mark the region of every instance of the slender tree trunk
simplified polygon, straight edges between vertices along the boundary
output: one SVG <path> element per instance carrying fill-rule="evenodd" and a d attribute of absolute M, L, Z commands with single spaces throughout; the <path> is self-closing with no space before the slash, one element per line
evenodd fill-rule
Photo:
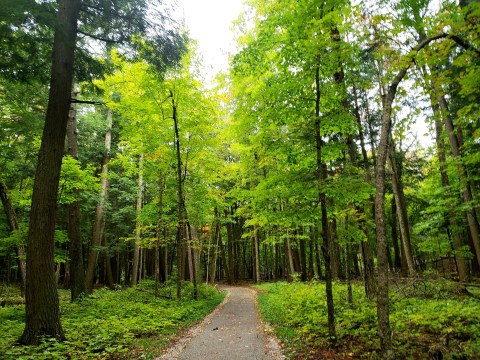
<path fill-rule="evenodd" d="M 259 244 L 258 229 L 254 226 L 253 233 L 254 231 L 254 251 L 255 271 L 255 279 L 256 283 L 260 283 L 261 279 L 260 272 L 260 263 Z"/>
<path fill-rule="evenodd" d="M 0 196 L 6 216 L 9 226 L 10 233 L 14 231 L 19 230 L 19 227 L 15 211 L 12 205 L 8 192 L 7 188 L 4 183 L 0 182 Z M 25 248 L 22 244 L 16 244 L 16 254 L 19 268 L 21 283 L 21 294 L 23 298 L 25 290 L 26 274 Z"/>
<path fill-rule="evenodd" d="M 132 266 L 132 275 L 131 284 L 135 285 L 139 282 L 140 278 L 139 273 L 141 266 L 139 266 L 140 258 L 140 245 L 142 222 L 138 219 L 141 213 L 143 200 L 143 172 L 144 154 L 142 153 L 139 158 L 138 169 L 138 186 L 136 204 L 136 216 L 137 216 L 135 233 L 134 248 Z"/>
<path fill-rule="evenodd" d="M 308 276 L 307 271 L 307 262 L 306 247 L 305 240 L 302 236 L 299 240 L 300 249 L 301 267 L 301 277 L 302 281 L 306 281 Z"/>
<path fill-rule="evenodd" d="M 219 247 L 220 231 L 220 224 L 218 223 L 218 219 L 216 218 L 215 230 L 214 235 L 213 241 L 214 245 L 213 245 L 210 263 L 210 284 L 214 286 L 216 275 L 216 265 L 217 255 Z M 217 216 L 217 214 L 214 215 Z"/>
<path fill-rule="evenodd" d="M 323 242 L 322 245 L 322 252 L 324 257 L 325 267 L 326 294 L 327 302 L 328 326 L 328 332 L 331 343 L 335 343 L 336 336 L 334 310 L 333 295 L 330 250 L 331 244 L 328 226 L 327 205 L 325 192 L 322 190 L 323 184 L 327 177 L 327 167 L 322 161 L 322 155 L 323 141 L 321 136 L 320 127 L 320 70 L 317 66 L 315 79 L 316 89 L 315 118 L 316 159 L 317 171 L 317 177 L 320 183 L 319 194 L 319 200 L 321 213 L 322 235 Z"/>
<path fill-rule="evenodd" d="M 155 289 L 158 294 L 158 288 L 160 280 L 160 247 L 166 251 L 167 251 L 167 247 L 166 240 L 163 235 L 164 233 L 163 208 L 163 198 L 165 186 L 165 177 L 161 169 L 159 173 L 158 192 L 159 199 L 158 206 L 158 212 L 157 235 L 157 240 L 155 246 L 155 280 L 156 282 Z M 163 267 L 165 272 L 163 276 L 166 282 L 166 266 Z"/>
<path fill-rule="evenodd" d="M 392 216 L 391 227 L 391 233 L 392 243 L 394 251 L 394 258 L 393 265 L 394 269 L 398 271 L 400 269 L 402 269 L 402 264 L 401 253 L 398 240 L 397 223 L 397 213 L 396 202 L 395 198 L 392 198 L 391 205 L 391 212 Z"/>
<path fill-rule="evenodd" d="M 83 260 L 83 248 L 81 236 L 81 218 L 80 201 L 78 200 L 68 206 L 68 221 L 67 230 L 70 243 L 69 247 L 70 261 L 70 279 L 71 299 L 74 300 L 80 297 L 86 292 L 84 267 Z M 72 157 L 78 160 L 78 133 L 77 126 L 76 105 L 73 101 L 70 106 L 69 120 L 67 126 L 68 148 L 67 153 Z M 78 90 L 74 88 L 72 95 L 72 99 L 77 99 Z M 77 198 L 79 195 L 79 190 L 75 191 Z"/>
<path fill-rule="evenodd" d="M 388 161 L 392 171 L 392 184 L 396 205 L 402 243 L 403 248 L 406 258 L 409 275 L 412 276 L 416 273 L 411 247 L 409 226 L 406 206 L 403 189 L 397 165 L 393 158 L 392 150 L 393 146 L 391 145 L 388 157 Z"/>
<path fill-rule="evenodd" d="M 398 86 L 407 72 L 408 66 L 400 71 L 389 86 L 387 94 L 384 94 L 380 141 L 378 149 L 376 168 L 376 177 L 375 216 L 377 239 L 377 254 L 378 270 L 377 277 L 378 281 L 377 302 L 377 312 L 381 350 L 381 355 L 383 359 L 393 359 L 391 332 L 389 317 L 389 300 L 388 296 L 389 292 L 388 267 L 388 246 L 386 234 L 385 215 L 385 193 L 386 165 L 389 149 L 389 138 L 391 131 L 391 119 L 392 105 L 395 98 Z"/>
<path fill-rule="evenodd" d="M 81 4 L 81 0 L 59 0 L 53 48 L 51 78 L 47 111 L 35 177 L 32 199 L 26 257 L 26 325 L 20 340 L 23 345 L 37 344 L 42 336 L 50 336 L 60 340 L 64 340 L 64 333 L 60 322 L 59 303 L 55 278 L 54 253 L 55 244 L 54 239 L 57 195 L 63 151 L 64 151 L 66 130 L 71 95 L 73 76 L 74 52 L 77 33 L 77 22 Z"/>
<path fill-rule="evenodd" d="M 439 99 L 444 96 L 439 94 L 434 82 L 431 83 L 432 91 L 438 95 L 436 96 L 431 93 L 430 96 L 432 109 L 434 113 L 437 154 L 439 162 L 439 167 L 442 185 L 446 191 L 446 196 L 449 198 L 453 198 L 450 186 L 450 182 L 446 167 L 447 166 L 446 161 L 445 144 L 442 135 L 442 121 L 441 119 L 442 113 L 439 106 Z M 467 263 L 461 252 L 462 244 L 463 243 L 460 231 L 459 232 L 460 227 L 452 210 L 448 210 L 446 222 L 451 226 L 447 226 L 447 232 L 450 228 L 453 233 L 453 239 L 452 244 L 455 251 L 455 260 L 460 282 L 467 282 L 469 278 Z M 446 102 L 443 98 L 442 102 Z"/>
<path fill-rule="evenodd" d="M 454 129 L 453 121 L 450 116 L 447 103 L 445 97 L 439 94 L 438 101 L 441 115 L 444 120 L 446 129 L 448 136 L 452 154 L 458 162 L 457 169 L 460 182 L 462 197 L 464 204 L 472 204 L 473 198 L 469 185 L 467 172 L 461 161 L 460 145 Z M 468 226 L 472 240 L 478 264 L 480 265 L 480 248 L 479 227 L 475 212 L 471 205 L 467 205 L 469 207 L 466 211 Z"/>
<path fill-rule="evenodd" d="M 183 262 L 183 248 L 185 241 L 185 223 L 183 209 L 184 209 L 183 198 L 184 200 L 183 193 L 182 166 L 180 150 L 179 127 L 177 109 L 173 92 L 170 90 L 170 95 L 171 99 L 173 116 L 175 137 L 175 145 L 177 165 L 177 179 L 178 201 L 177 214 L 178 216 L 177 233 L 177 300 L 181 300 L 181 283 L 184 263 Z"/>
<path fill-rule="evenodd" d="M 89 293 L 93 293 L 93 287 L 94 283 L 96 266 L 98 258 L 98 252 L 96 248 L 101 244 L 104 228 L 104 222 L 105 206 L 108 189 L 108 169 L 110 158 L 111 143 L 112 135 L 113 111 L 109 108 L 107 115 L 107 120 L 105 138 L 105 150 L 102 167 L 101 176 L 101 187 L 99 201 L 96 208 L 94 225 L 88 256 L 87 268 L 85 277 L 86 289 Z"/>
<path fill-rule="evenodd" d="M 227 222 L 226 226 L 227 232 L 227 243 L 228 263 L 228 267 L 230 272 L 229 277 L 229 278 L 232 283 L 235 281 L 234 278 L 234 267 L 233 246 L 233 234 L 232 223 L 228 222 Z M 227 210 L 224 210 L 224 214 L 226 220 L 227 219 L 229 215 Z"/>
<path fill-rule="evenodd" d="M 381 350 L 381 355 L 383 359 L 391 359 L 393 356 L 390 322 L 389 321 L 389 302 L 388 295 L 389 291 L 388 270 L 388 244 L 386 235 L 385 214 L 385 181 L 386 173 L 385 169 L 389 148 L 389 138 L 391 131 L 391 117 L 392 107 L 396 94 L 398 86 L 406 74 L 416 53 L 433 41 L 437 39 L 448 37 L 446 34 L 442 34 L 420 41 L 412 50 L 404 66 L 397 74 L 388 88 L 387 92 L 382 100 L 383 105 L 380 140 L 376 168 L 376 175 L 375 185 L 376 189 L 375 204 L 375 216 L 377 239 L 378 285 L 377 304 L 377 311 Z"/>
<path fill-rule="evenodd" d="M 349 304 L 353 304 L 353 297 L 351 280 L 350 259 L 350 245 L 346 243 L 345 250 L 345 264 L 346 270 L 347 290 L 347 300 Z"/>
<path fill-rule="evenodd" d="M 289 276 L 290 280 L 292 280 L 295 273 L 295 271 L 292 253 L 290 237 L 289 238 L 288 229 L 287 231 L 287 235 L 286 239 L 287 251 L 288 260 L 289 270 Z"/>

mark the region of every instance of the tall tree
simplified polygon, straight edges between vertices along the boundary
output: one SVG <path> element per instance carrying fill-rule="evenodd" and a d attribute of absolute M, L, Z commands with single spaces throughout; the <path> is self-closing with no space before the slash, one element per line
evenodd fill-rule
<path fill-rule="evenodd" d="M 60 0 L 58 9 L 52 59 L 52 68 L 49 97 L 41 148 L 40 148 L 33 192 L 27 248 L 26 307 L 26 325 L 20 341 L 24 344 L 37 344 L 42 336 L 50 336 L 63 341 L 64 336 L 62 327 L 60 323 L 59 303 L 54 272 L 54 242 L 55 218 L 58 186 L 72 89 L 75 43 L 77 34 L 77 22 L 81 4 L 81 0 Z"/>

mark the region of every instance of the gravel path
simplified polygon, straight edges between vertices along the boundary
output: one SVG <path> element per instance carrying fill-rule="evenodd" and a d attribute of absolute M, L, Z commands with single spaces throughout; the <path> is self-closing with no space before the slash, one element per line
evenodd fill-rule
<path fill-rule="evenodd" d="M 265 334 L 263 325 L 260 321 L 257 309 L 256 294 L 253 289 L 246 287 L 237 287 L 225 286 L 221 288 L 229 292 L 223 303 L 198 326 L 189 330 L 185 336 L 177 342 L 175 346 L 169 349 L 158 359 L 197 360 L 255 360 L 276 360 L 285 359 L 281 353 L 277 340 Z"/>

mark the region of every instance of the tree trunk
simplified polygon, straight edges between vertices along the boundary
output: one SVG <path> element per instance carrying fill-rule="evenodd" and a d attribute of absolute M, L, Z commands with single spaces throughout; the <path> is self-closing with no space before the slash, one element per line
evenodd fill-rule
<path fill-rule="evenodd" d="M 378 285 L 377 304 L 377 311 L 381 350 L 381 355 L 383 359 L 391 359 L 393 356 L 391 332 L 389 320 L 389 302 L 388 295 L 389 291 L 388 270 L 388 246 L 386 234 L 385 215 L 385 181 L 386 173 L 385 169 L 389 148 L 389 138 L 391 131 L 391 119 L 392 105 L 395 98 L 398 86 L 406 74 L 416 53 L 433 41 L 439 39 L 447 37 L 446 33 L 435 36 L 421 41 L 412 49 L 408 56 L 408 61 L 398 73 L 388 88 L 388 92 L 384 96 L 382 100 L 383 105 L 382 116 L 380 140 L 377 157 L 375 180 L 376 193 L 375 198 L 375 218 L 377 238 Z"/>
<path fill-rule="evenodd" d="M 256 227 L 254 226 L 253 230 L 254 234 L 254 239 L 253 237 L 254 243 L 254 248 L 253 246 L 254 252 L 255 273 L 255 281 L 257 284 L 260 283 L 261 279 L 260 272 L 260 263 L 259 244 L 258 231 Z"/>
<path fill-rule="evenodd" d="M 291 243 L 289 235 L 288 230 L 287 231 L 286 243 L 287 249 L 288 262 L 289 268 L 288 266 L 289 272 L 289 279 L 292 280 L 295 273 L 292 251 L 291 247 Z"/>
<path fill-rule="evenodd" d="M 161 169 L 159 173 L 158 192 L 159 199 L 158 206 L 158 212 L 157 235 L 157 239 L 155 245 L 155 289 L 157 294 L 160 280 L 160 262 L 161 264 L 160 258 L 161 254 L 160 247 L 166 251 L 167 251 L 167 247 L 166 240 L 163 235 L 164 233 L 163 210 L 163 198 L 165 186 L 165 177 Z M 166 264 L 164 264 L 164 272 L 163 278 L 166 282 Z"/>
<path fill-rule="evenodd" d="M 113 111 L 109 108 L 107 115 L 107 120 L 105 138 L 105 150 L 101 173 L 101 188 L 99 196 L 99 201 L 96 208 L 94 226 L 88 254 L 87 268 L 85 277 L 86 289 L 89 293 L 93 293 L 93 287 L 94 283 L 96 266 L 98 257 L 98 252 L 96 248 L 101 244 L 104 230 L 104 222 L 105 206 L 108 189 L 108 169 L 110 157 L 113 117 Z"/>
<path fill-rule="evenodd" d="M 409 226 L 408 221 L 408 217 L 403 188 L 399 174 L 398 167 L 393 157 L 393 145 L 391 145 L 388 157 L 388 161 L 392 171 L 392 184 L 396 205 L 402 243 L 403 248 L 406 258 L 409 275 L 412 276 L 416 273 L 411 247 Z"/>
<path fill-rule="evenodd" d="M 81 4 L 81 0 L 59 0 L 57 17 L 52 56 L 52 69 L 48 103 L 45 122 L 39 154 L 33 190 L 27 246 L 26 279 L 26 325 L 20 340 L 24 345 L 37 344 L 42 336 L 50 336 L 60 340 L 64 340 L 64 333 L 60 322 L 59 303 L 55 279 L 54 252 L 55 245 L 54 240 L 57 195 L 63 151 L 64 151 L 66 130 L 72 87 L 74 54 L 77 31 L 77 22 Z"/>
<path fill-rule="evenodd" d="M 229 278 L 232 283 L 235 281 L 234 278 L 234 267 L 233 246 L 233 234 L 232 223 L 227 220 L 229 215 L 227 210 L 224 210 L 224 214 L 225 218 L 228 222 L 227 222 L 226 226 L 227 232 L 227 243 L 228 263 L 228 267 L 230 274 L 229 273 Z"/>
<path fill-rule="evenodd" d="M 321 233 L 323 241 L 322 246 L 322 252 L 324 257 L 325 267 L 326 294 L 328 321 L 328 332 L 331 344 L 336 342 L 336 336 L 334 310 L 333 295 L 330 250 L 331 244 L 328 226 L 326 195 L 322 189 L 323 184 L 327 177 L 327 167 L 322 161 L 322 154 L 323 142 L 320 131 L 320 71 L 319 67 L 316 67 L 316 75 L 315 79 L 316 89 L 315 118 L 315 127 L 316 153 L 317 177 L 320 183 L 319 194 L 319 199 L 321 214 L 322 233 Z"/>
<path fill-rule="evenodd" d="M 70 263 L 70 278 L 71 300 L 74 300 L 82 296 L 86 291 L 83 258 L 83 246 L 81 236 L 81 218 L 80 201 L 76 200 L 75 202 L 69 205 L 68 212 L 68 221 L 67 230 L 70 243 L 69 247 Z M 73 158 L 78 160 L 78 133 L 77 126 L 76 105 L 73 101 L 70 106 L 69 120 L 67 126 L 68 148 L 67 153 Z M 74 87 L 72 94 L 72 99 L 77 99 L 78 90 Z M 79 197 L 79 191 L 75 190 L 76 196 Z"/>
<path fill-rule="evenodd" d="M 185 227 L 183 194 L 182 166 L 180 148 L 179 129 L 177 108 L 173 92 L 170 89 L 170 93 L 174 125 L 174 129 L 175 141 L 177 177 L 178 202 L 177 213 L 178 216 L 177 233 L 177 300 L 181 300 L 181 285 L 184 262 L 183 259 L 183 248 L 185 241 Z"/>
<path fill-rule="evenodd" d="M 7 187 L 0 181 L 0 196 L 4 209 L 9 226 L 10 233 L 19 229 L 18 223 L 15 211 L 12 205 L 8 192 Z M 25 247 L 20 244 L 16 244 L 16 252 L 20 275 L 21 281 L 21 296 L 23 297 L 25 292 L 26 272 L 25 251 Z"/>
<path fill-rule="evenodd" d="M 394 251 L 394 258 L 393 265 L 394 269 L 398 271 L 402 269 L 402 264 L 401 253 L 398 240 L 397 223 L 397 214 L 396 203 L 395 198 L 392 198 L 391 205 L 391 214 L 392 218 L 391 225 L 391 233 L 392 243 Z"/>
<path fill-rule="evenodd" d="M 441 98 L 443 98 L 442 102 L 446 103 L 445 99 L 438 91 L 435 85 L 435 82 L 432 81 L 431 85 L 432 91 L 436 94 L 430 93 L 431 106 L 434 114 L 435 128 L 435 137 L 437 150 L 437 154 L 439 162 L 439 169 L 441 177 L 442 186 L 446 189 L 446 198 L 453 198 L 450 186 L 450 182 L 447 171 L 446 157 L 444 140 L 442 136 L 442 113 L 439 104 Z M 463 243 L 460 231 L 459 232 L 460 227 L 452 210 L 448 210 L 446 221 L 450 226 L 447 225 L 447 231 L 450 229 L 453 233 L 453 239 L 452 244 L 456 254 L 454 255 L 460 282 L 468 282 L 469 278 L 467 262 L 461 253 L 462 243 Z"/>
<path fill-rule="evenodd" d="M 478 264 L 480 265 L 480 248 L 479 227 L 474 210 L 471 206 L 473 198 L 470 187 L 469 186 L 467 173 L 461 161 L 460 144 L 455 132 L 453 121 L 449 115 L 448 106 L 445 97 L 441 95 L 437 96 L 441 115 L 444 120 L 446 129 L 448 136 L 452 154 L 458 162 L 457 168 L 462 195 L 463 203 L 469 207 L 466 211 L 468 226 L 472 240 Z"/>
<path fill-rule="evenodd" d="M 134 251 L 132 265 L 132 275 L 131 284 L 135 285 L 139 282 L 140 278 L 139 276 L 140 248 L 141 230 L 142 224 L 139 218 L 142 209 L 143 197 L 143 171 L 144 155 L 143 152 L 140 156 L 138 166 L 138 186 L 136 204 L 136 217 L 137 215 L 135 234 L 134 247 Z"/>

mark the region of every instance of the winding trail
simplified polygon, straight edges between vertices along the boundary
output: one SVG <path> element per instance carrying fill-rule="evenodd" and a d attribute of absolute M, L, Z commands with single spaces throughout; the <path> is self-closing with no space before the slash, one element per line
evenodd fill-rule
<path fill-rule="evenodd" d="M 215 311 L 205 318 L 202 323 L 192 329 L 171 348 L 158 359 L 181 360 L 280 360 L 285 358 L 281 353 L 277 340 L 264 334 L 264 327 L 259 318 L 256 299 L 256 293 L 253 289 L 245 287 L 221 286 L 228 293 L 223 303 L 217 307 Z"/>

